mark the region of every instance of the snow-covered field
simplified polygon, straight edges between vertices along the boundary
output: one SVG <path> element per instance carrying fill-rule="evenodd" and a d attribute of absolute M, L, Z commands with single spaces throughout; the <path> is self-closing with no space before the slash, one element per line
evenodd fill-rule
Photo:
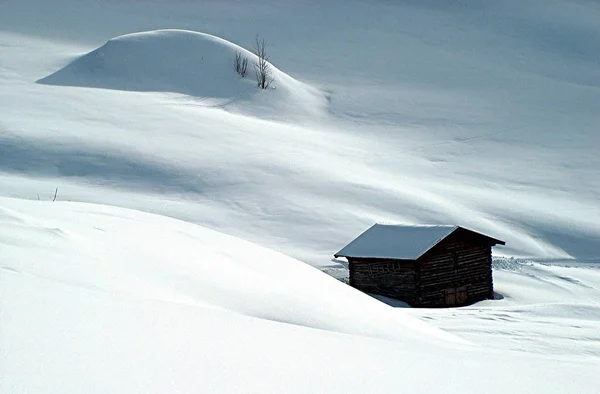
<path fill-rule="evenodd" d="M 468 2 L 374 1 L 179 1 L 5 0 L 0 3 L 0 386 L 1 392 L 376 392 L 597 392 L 600 385 L 600 160 L 600 5 L 585 0 Z M 494 277 L 498 299 L 463 308 L 440 310 L 391 308 L 318 271 L 345 274 L 331 255 L 375 222 L 460 224 L 508 242 L 496 250 Z M 272 89 L 257 90 L 252 74 L 241 80 L 232 69 L 236 51 L 250 57 L 256 33 L 267 40 L 274 78 Z"/>
<path fill-rule="evenodd" d="M 530 283 L 524 295 L 523 275 L 516 275 L 517 282 L 498 287 L 508 295 L 497 304 L 442 311 L 420 311 L 388 306 L 303 263 L 250 243 L 182 221 L 115 207 L 76 203 L 28 201 L 2 198 L 0 202 L 0 241 L 2 256 L 0 271 L 1 320 L 0 337 L 2 391 L 7 393 L 44 392 L 76 393 L 253 392 L 418 392 L 484 392 L 594 393 L 600 383 L 600 350 L 597 331 L 600 320 L 600 272 L 583 273 L 575 269 L 584 282 L 557 269 L 529 279 L 534 282 L 548 279 L 556 287 L 561 279 L 570 284 L 570 304 L 538 303 L 549 285 Z M 456 336 L 426 323 L 429 318 L 461 335 Z"/>

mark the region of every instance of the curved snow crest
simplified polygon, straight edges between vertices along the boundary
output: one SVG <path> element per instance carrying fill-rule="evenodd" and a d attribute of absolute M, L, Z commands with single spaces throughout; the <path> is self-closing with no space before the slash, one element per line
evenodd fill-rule
<path fill-rule="evenodd" d="M 326 113 L 327 100 L 323 93 L 313 87 L 298 81 L 271 65 L 273 83 L 265 92 L 257 87 L 253 66 L 257 61 L 257 56 L 248 50 L 221 38 L 208 34 L 184 30 L 167 29 L 128 34 L 111 39 L 104 45 L 76 59 L 65 67 L 37 82 L 44 84 L 145 92 L 169 92 L 201 97 L 203 106 L 232 108 L 253 115 L 278 115 L 288 118 L 292 115 L 307 116 L 320 116 Z M 234 59 L 237 52 L 248 59 L 248 75 L 242 79 L 234 70 Z"/>
<path fill-rule="evenodd" d="M 71 286 L 136 298 L 192 305 L 202 308 L 218 309 L 269 320 L 336 332 L 403 341 L 425 341 L 438 340 L 444 343 L 467 343 L 461 339 L 386 305 L 299 261 L 243 240 L 179 220 L 121 208 L 90 204 L 57 202 L 53 203 L 0 198 L 0 242 L 5 268 L 14 272 L 25 273 Z"/>

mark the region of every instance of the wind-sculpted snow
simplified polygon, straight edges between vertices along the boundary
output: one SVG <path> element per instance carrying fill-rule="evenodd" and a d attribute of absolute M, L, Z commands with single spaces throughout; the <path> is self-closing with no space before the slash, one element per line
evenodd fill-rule
<path fill-rule="evenodd" d="M 395 316 L 390 308 L 310 266 L 288 257 L 242 240 L 191 224 L 164 217 L 113 207 L 74 203 L 54 203 L 0 199 L 0 244 L 6 267 L 13 270 L 90 289 L 131 297 L 178 303 L 228 311 L 275 321 L 338 332 L 400 340 L 421 338 L 425 341 L 436 340 L 465 343 L 461 340 L 409 316 Z"/>
<path fill-rule="evenodd" d="M 30 0 L 0 2 L 0 393 L 345 393 L 395 392 L 426 393 L 598 393 L 600 345 L 599 319 L 600 201 L 598 126 L 600 122 L 600 9 L 594 1 L 545 0 L 476 2 L 331 0 L 323 2 L 281 1 L 165 1 Z M 494 270 L 496 298 L 464 308 L 428 310 L 389 308 L 294 259 L 340 274 L 346 273 L 331 255 L 375 222 L 406 224 L 457 224 L 508 242 L 493 254 L 520 258 L 496 259 Z M 266 40 L 275 78 L 272 89 L 258 90 L 252 74 L 241 80 L 232 67 L 236 51 L 250 57 L 256 32 Z M 106 205 L 157 213 L 189 223 Z M 463 346 L 449 332 L 472 342 Z M 413 315 L 448 332 L 422 324 Z M 381 297 L 392 306 L 407 306 Z M 6 196 L 42 202 L 2 199 Z"/>
<path fill-rule="evenodd" d="M 237 108 L 259 115 L 269 115 L 292 108 L 296 111 L 317 115 L 324 113 L 326 104 L 325 97 L 318 90 L 295 80 L 270 64 L 272 83 L 267 93 L 257 87 L 254 66 L 259 60 L 255 54 L 228 41 L 208 34 L 182 30 L 157 30 L 125 35 L 109 40 L 105 45 L 82 56 L 58 71 L 38 81 L 43 84 L 86 87 L 145 92 L 172 92 L 198 97 L 198 105 L 220 108 Z M 236 73 L 233 64 L 237 52 L 248 61 L 248 75 L 243 79 Z"/>
<path fill-rule="evenodd" d="M 241 47 L 212 35 L 186 30 L 161 30 L 118 35 L 173 23 L 145 10 L 126 15 L 130 23 L 113 19 L 120 8 L 138 7 L 129 2 L 99 6 L 104 17 L 85 19 L 92 29 L 73 33 L 96 37 L 76 44 L 32 37 L 40 26 L 31 24 L 28 36 L 9 33 L 0 34 L 3 56 L 0 60 L 0 95 L 7 98 L 0 107 L 0 183 L 3 195 L 44 199 L 59 186 L 62 198 L 123 206 L 161 213 L 248 239 L 318 266 L 340 266 L 331 262 L 332 254 L 375 222 L 418 224 L 458 224 L 507 241 L 506 247 L 494 249 L 496 254 L 539 259 L 598 262 L 599 228 L 597 130 L 598 119 L 595 57 L 588 44 L 574 44 L 581 57 L 558 56 L 566 49 L 563 40 L 579 38 L 578 28 L 593 37 L 597 34 L 593 7 L 575 22 L 577 6 L 565 3 L 546 6 L 543 24 L 563 41 L 540 43 L 544 36 L 531 21 L 533 5 L 518 6 L 528 12 L 514 14 L 507 3 L 470 8 L 447 5 L 333 3 L 298 20 L 284 10 L 291 4 L 283 3 L 273 9 L 278 21 L 294 27 L 275 32 L 270 25 L 261 30 L 275 64 L 273 89 L 262 91 L 255 86 L 252 73 L 243 80 L 233 70 L 235 52 L 255 56 Z M 184 2 L 166 12 L 158 2 L 152 6 L 168 14 L 174 10 L 211 15 L 206 29 L 251 48 L 254 34 L 248 34 L 248 26 L 216 11 L 232 4 L 208 5 Z M 350 19 L 380 15 L 375 30 L 344 30 L 333 16 L 339 14 Z M 71 20 L 68 12 L 57 15 L 42 2 L 33 11 L 53 15 L 62 29 L 82 22 Z M 286 69 L 303 80 L 318 81 L 322 92 L 281 72 Z M 17 17 L 24 11 L 18 2 L 6 8 Z M 83 18 L 91 11 L 82 4 L 73 4 Z M 181 23 L 184 28 L 203 30 L 203 23 Z M 315 31 L 328 38 L 318 42 Z M 293 11 L 309 11 L 303 4 Z M 559 30 L 568 21 L 572 29 Z M 254 10 L 241 19 L 252 19 Z"/>
<path fill-rule="evenodd" d="M 497 287 L 508 296 L 503 300 L 466 308 L 431 310 L 392 308 L 301 262 L 233 237 L 175 219 L 114 207 L 78 203 L 30 201 L 0 198 L 0 369 L 2 393 L 98 393 L 233 392 L 256 393 L 354 393 L 397 392 L 399 387 L 412 393 L 480 393 L 483 386 L 491 394 L 526 392 L 532 394 L 595 393 L 600 382 L 597 372 L 599 347 L 597 343 L 598 292 L 575 284 L 576 277 L 587 285 L 600 283 L 597 270 L 554 271 L 553 279 L 570 276 L 568 291 L 578 290 L 580 297 L 567 300 L 572 304 L 526 305 L 532 289 L 539 294 L 552 290 L 552 284 L 518 285 L 518 280 L 533 282 L 527 276 L 513 275 L 514 283 L 498 281 Z M 416 318 L 413 314 L 478 341 L 475 346 Z M 590 297 L 587 304 L 578 301 L 585 295 Z M 522 351 L 540 353 L 533 356 Z"/>

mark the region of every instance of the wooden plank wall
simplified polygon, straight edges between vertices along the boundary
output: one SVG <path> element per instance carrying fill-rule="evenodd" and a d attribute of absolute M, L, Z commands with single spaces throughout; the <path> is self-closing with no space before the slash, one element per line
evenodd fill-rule
<path fill-rule="evenodd" d="M 393 260 L 350 259 L 350 285 L 364 292 L 377 294 L 397 299 L 408 303 L 413 304 L 417 296 L 415 262 L 413 261 L 408 262 Z"/>
<path fill-rule="evenodd" d="M 491 260 L 491 246 L 485 245 L 474 245 L 470 242 L 457 238 L 445 241 L 426 254 L 420 261 L 418 274 L 419 304 L 423 306 L 439 307 L 446 306 L 446 297 L 447 289 L 456 288 L 467 286 L 467 299 L 462 305 L 493 297 L 493 290 Z"/>

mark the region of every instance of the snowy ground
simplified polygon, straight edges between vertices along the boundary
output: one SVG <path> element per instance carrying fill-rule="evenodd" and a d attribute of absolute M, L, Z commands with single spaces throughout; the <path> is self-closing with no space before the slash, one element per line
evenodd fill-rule
<path fill-rule="evenodd" d="M 576 360 L 590 356 L 600 363 L 600 270 L 593 266 L 567 266 L 545 265 L 526 261 L 510 260 L 496 260 L 494 272 L 495 288 L 497 299 L 478 303 L 472 306 L 450 310 L 431 310 L 415 309 L 409 310 L 410 314 L 474 342 L 490 348 L 507 349 L 565 357 Z"/>
<path fill-rule="evenodd" d="M 252 392 L 395 392 L 399 389 L 417 393 L 443 392 L 536 393 L 595 393 L 599 384 L 600 349 L 597 332 L 600 317 L 599 272 L 573 268 L 579 276 L 566 277 L 564 272 L 552 268 L 553 275 L 539 275 L 498 286 L 507 293 L 503 301 L 454 310 L 422 311 L 390 307 L 301 262 L 250 243 L 191 224 L 164 217 L 113 207 L 75 203 L 27 201 L 1 198 L 0 203 L 0 319 L 1 390 L 6 393 L 47 392 L 75 393 Z M 539 302 L 546 291 L 553 295 L 560 280 L 568 282 L 573 301 L 570 305 Z M 426 323 L 429 318 L 469 339 L 471 343 Z M 525 287 L 520 281 L 534 282 Z"/>
<path fill-rule="evenodd" d="M 600 182 L 600 27 L 600 7 L 591 1 L 420 2 L 306 1 L 179 1 L 7 0 L 0 2 L 0 384 L 2 392 L 341 392 L 439 391 L 454 392 L 597 392 L 600 364 Z M 494 277 L 499 299 L 449 311 L 391 308 L 349 288 L 294 258 L 339 276 L 345 274 L 331 255 L 375 222 L 460 224 L 508 242 L 506 248 L 496 248 L 496 259 Z M 251 78 L 240 80 L 231 64 L 236 50 L 249 57 L 256 32 L 266 39 L 274 70 L 273 90 L 257 91 Z M 58 202 L 48 203 L 58 186 Z"/>
<path fill-rule="evenodd" d="M 137 2 L 10 0 L 0 4 L 0 99 L 0 147 L 0 189 L 5 196 L 50 199 L 56 186 L 62 200 L 91 201 L 151 211 L 200 224 L 256 242 L 318 266 L 330 265 L 331 254 L 376 221 L 461 224 L 507 241 L 507 247 L 498 253 L 529 258 L 598 261 L 599 220 L 598 137 L 600 90 L 599 8 L 591 2 L 497 2 L 468 7 L 437 1 L 426 7 L 419 2 L 375 3 L 330 1 L 326 4 L 263 1 L 248 9 L 236 2 L 179 2 L 172 7 L 161 1 Z M 232 51 L 236 44 L 251 50 L 255 32 L 267 39 L 272 60 L 281 72 L 273 91 L 248 94 L 248 84 L 232 84 Z M 121 35 L 161 28 L 178 28 L 212 34 L 228 40 L 219 45 L 191 36 L 167 37 L 152 33 L 142 37 L 107 41 Z M 68 67 L 78 56 L 98 49 L 99 57 L 83 59 Z M 138 42 L 132 58 L 122 48 Z M 322 90 L 320 98 L 308 84 Z"/>

